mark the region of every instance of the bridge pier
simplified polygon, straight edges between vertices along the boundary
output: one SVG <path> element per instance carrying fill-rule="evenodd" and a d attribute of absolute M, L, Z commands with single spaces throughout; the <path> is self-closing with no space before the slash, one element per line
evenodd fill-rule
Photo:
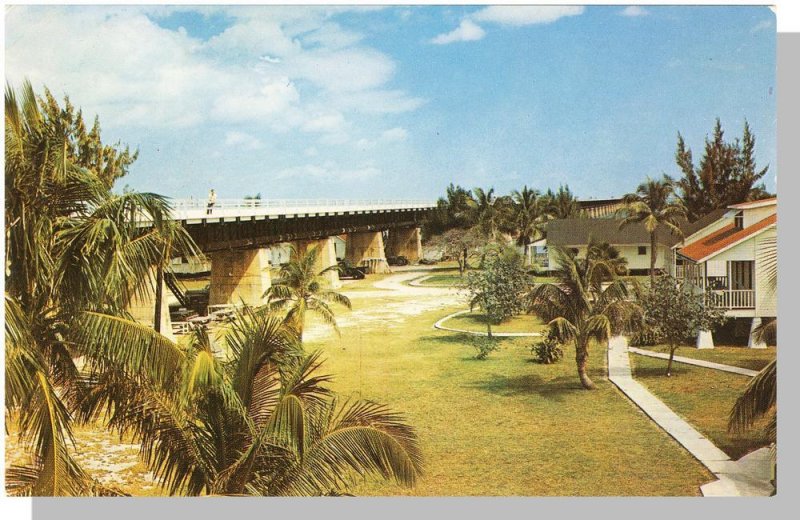
<path fill-rule="evenodd" d="M 322 238 L 324 239 L 310 240 L 302 240 L 294 242 L 294 247 L 297 254 L 304 254 L 316 246 L 318 250 L 317 261 L 315 265 L 315 271 L 318 273 L 327 268 L 338 264 L 336 254 L 334 241 L 332 237 Z M 332 270 L 325 273 L 324 277 L 327 281 L 332 289 L 337 289 L 342 286 L 337 270 Z"/>
<path fill-rule="evenodd" d="M 390 272 L 386 259 L 383 239 L 381 231 L 353 232 L 347 235 L 346 254 L 347 261 L 355 266 L 368 265 L 371 273 L 386 273 Z"/>
<path fill-rule="evenodd" d="M 151 278 L 145 282 L 142 295 L 134 295 L 128 306 L 128 311 L 136 321 L 155 329 L 154 317 L 156 302 L 155 288 L 156 278 L 155 269 L 151 274 Z M 162 280 L 161 296 L 160 325 L 160 334 L 175 342 L 175 337 L 172 331 L 172 327 L 167 299 L 170 290 Z"/>
<path fill-rule="evenodd" d="M 249 305 L 256 306 L 265 303 L 264 293 L 271 285 L 269 266 L 269 249 L 265 248 L 260 249 L 220 251 L 211 254 L 211 273 L 209 297 L 209 305 L 234 304 L 242 302 Z"/>
<path fill-rule="evenodd" d="M 408 228 L 394 228 L 389 230 L 386 248 L 386 252 L 387 256 L 403 256 L 407 258 L 410 263 L 418 263 L 422 256 L 422 248 L 420 228 L 416 227 Z"/>

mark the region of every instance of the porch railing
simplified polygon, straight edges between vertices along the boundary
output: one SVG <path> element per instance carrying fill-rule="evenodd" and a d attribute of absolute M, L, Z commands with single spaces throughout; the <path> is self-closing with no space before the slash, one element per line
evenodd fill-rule
<path fill-rule="evenodd" d="M 751 309 L 755 308 L 755 290 L 713 290 L 711 293 L 712 302 L 717 308 L 732 309 Z"/>

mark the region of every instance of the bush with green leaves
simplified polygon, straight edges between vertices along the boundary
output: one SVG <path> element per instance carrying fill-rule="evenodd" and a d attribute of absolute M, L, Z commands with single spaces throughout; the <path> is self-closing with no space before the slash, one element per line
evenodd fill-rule
<path fill-rule="evenodd" d="M 491 338 L 487 337 L 474 337 L 472 341 L 472 345 L 477 351 L 475 358 L 479 360 L 485 360 L 489 354 L 499 349 L 499 346 L 497 342 Z"/>
<path fill-rule="evenodd" d="M 563 358 L 564 354 L 563 350 L 561 346 L 552 335 L 548 334 L 543 337 L 543 339 L 533 344 L 531 351 L 535 356 L 539 364 L 553 364 L 559 361 Z"/>
<path fill-rule="evenodd" d="M 658 333 L 645 323 L 640 330 L 635 331 L 631 336 L 629 342 L 630 346 L 638 347 L 645 346 L 654 346 L 658 344 L 659 338 Z"/>
<path fill-rule="evenodd" d="M 524 296 L 532 284 L 532 279 L 525 271 L 521 256 L 508 254 L 504 251 L 500 251 L 495 254 L 488 254 L 484 259 L 483 270 L 470 272 L 467 277 L 466 286 L 470 296 L 470 308 L 478 307 L 486 314 L 487 334 L 491 339 L 492 335 L 491 326 L 499 324 L 524 310 Z"/>
<path fill-rule="evenodd" d="M 700 331 L 712 330 L 726 320 L 724 310 L 714 306 L 711 291 L 701 291 L 686 282 L 682 283 L 667 274 L 655 278 L 648 293 L 644 295 L 641 303 L 644 313 L 644 326 L 657 338 L 657 342 L 666 344 L 669 348 L 670 354 L 665 374 L 670 375 L 675 352 L 679 346 L 690 344 Z"/>

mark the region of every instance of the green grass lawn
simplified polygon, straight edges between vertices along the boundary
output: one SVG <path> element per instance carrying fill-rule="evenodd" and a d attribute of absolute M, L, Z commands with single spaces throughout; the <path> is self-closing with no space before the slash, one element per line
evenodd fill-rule
<path fill-rule="evenodd" d="M 459 275 L 457 271 L 456 273 L 440 274 L 435 274 L 420 281 L 418 285 L 420 286 L 441 287 L 446 287 L 459 286 L 465 284 L 467 278 Z"/>
<path fill-rule="evenodd" d="M 532 315 L 519 315 L 511 318 L 501 324 L 492 326 L 492 332 L 541 332 L 546 329 L 546 325 L 539 319 Z M 456 316 L 447 320 L 443 324 L 444 326 L 463 330 L 481 332 L 486 332 L 487 328 L 485 315 L 476 312 Z"/>
<path fill-rule="evenodd" d="M 711 474 L 636 408 L 606 378 L 605 349 L 594 347 L 591 357 L 591 374 L 599 388 L 592 392 L 581 390 L 569 350 L 565 361 L 552 365 L 535 364 L 529 352 L 530 338 L 499 339 L 502 348 L 484 361 L 476 361 L 467 336 L 431 330 L 432 323 L 447 313 L 447 308 L 409 318 L 401 325 L 377 322 L 342 328 L 342 336 L 307 343 L 307 349 L 322 349 L 328 359 L 323 368 L 336 376 L 332 386 L 344 397 L 373 399 L 404 413 L 418 431 L 425 460 L 426 475 L 413 491 L 382 482 L 364 481 L 352 491 L 358 495 L 388 495 L 403 494 L 428 496 L 479 495 L 531 496 L 554 495 L 698 495 L 698 486 L 714 479 Z M 356 304 L 354 311 L 375 304 L 364 300 Z"/>
<path fill-rule="evenodd" d="M 715 346 L 715 349 L 698 349 L 690 347 L 682 347 L 677 349 L 675 355 L 701 360 L 708 361 L 754 370 L 760 370 L 765 367 L 768 363 L 776 358 L 777 351 L 776 347 L 769 347 L 765 349 L 752 349 L 744 347 L 732 346 Z M 669 347 L 664 345 L 649 347 L 640 347 L 640 348 L 669 354 Z"/>
<path fill-rule="evenodd" d="M 749 377 L 680 363 L 673 364 L 672 377 L 663 376 L 668 361 L 630 354 L 634 377 L 642 383 L 671 408 L 696 428 L 733 459 L 737 459 L 753 450 L 768 445 L 767 440 L 759 428 L 744 434 L 732 434 L 727 432 L 727 423 L 730 410 L 750 379 Z"/>

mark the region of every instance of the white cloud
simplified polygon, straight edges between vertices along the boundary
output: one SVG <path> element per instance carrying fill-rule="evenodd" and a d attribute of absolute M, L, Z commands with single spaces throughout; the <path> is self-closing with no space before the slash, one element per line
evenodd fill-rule
<path fill-rule="evenodd" d="M 431 43 L 442 45 L 462 41 L 473 41 L 482 39 L 485 35 L 485 31 L 479 26 L 467 18 L 460 23 L 459 27 L 448 33 L 441 34 L 432 39 Z"/>
<path fill-rule="evenodd" d="M 628 6 L 619 13 L 623 16 L 630 17 L 639 17 L 648 15 L 649 11 L 639 6 L 633 5 Z"/>
<path fill-rule="evenodd" d="M 552 23 L 564 17 L 580 15 L 586 10 L 583 6 L 499 6 L 495 5 L 481 9 L 463 20 L 457 28 L 450 32 L 441 34 L 432 39 L 431 43 L 440 45 L 463 41 L 473 41 L 483 39 L 486 33 L 483 28 L 474 22 L 482 22 L 513 26 L 522 26 Z"/>
<path fill-rule="evenodd" d="M 306 148 L 304 151 L 304 155 L 308 157 L 316 157 L 319 153 L 316 147 L 311 146 L 311 147 Z"/>
<path fill-rule="evenodd" d="M 338 49 L 352 46 L 358 43 L 363 39 L 362 35 L 342 29 L 337 23 L 325 23 L 317 29 L 303 36 L 302 41 L 308 44 L 317 44 L 329 48 Z"/>
<path fill-rule="evenodd" d="M 404 128 L 399 127 L 395 127 L 382 132 L 381 136 L 381 140 L 388 142 L 393 142 L 404 141 L 407 139 L 408 133 Z"/>
<path fill-rule="evenodd" d="M 395 72 L 395 62 L 387 55 L 362 43 L 362 36 L 344 29 L 328 19 L 341 9 L 302 8 L 175 7 L 16 6 L 6 12 L 6 79 L 14 86 L 29 78 L 37 89 L 47 85 L 57 97 L 66 94 L 88 114 L 98 114 L 106 127 L 187 127 L 216 122 L 255 122 L 274 132 L 301 130 L 328 132 L 341 131 L 347 113 L 376 114 L 405 112 L 418 108 L 424 101 L 389 87 Z M 189 36 L 186 31 L 161 28 L 150 16 L 163 17 L 176 10 L 228 15 L 233 25 L 205 41 Z M 335 115 L 321 119 L 320 107 Z"/>
<path fill-rule="evenodd" d="M 341 113 L 329 113 L 318 115 L 307 121 L 302 126 L 302 130 L 309 132 L 335 132 L 340 130 L 344 127 L 345 121 Z"/>
<path fill-rule="evenodd" d="M 299 100 L 299 94 L 289 78 L 284 77 L 273 80 L 260 80 L 256 79 L 243 84 L 231 85 L 228 91 L 220 94 L 214 101 L 210 114 L 216 119 L 235 122 L 264 120 L 275 114 L 285 110 Z"/>
<path fill-rule="evenodd" d="M 401 142 L 406 140 L 408 136 L 407 130 L 401 127 L 396 127 L 382 131 L 376 139 L 362 138 L 354 143 L 357 150 L 364 151 L 373 149 L 380 144 L 388 144 Z"/>
<path fill-rule="evenodd" d="M 328 161 L 322 164 L 309 164 L 288 168 L 278 172 L 276 177 L 281 179 L 288 178 L 310 178 L 320 182 L 359 181 L 377 177 L 382 173 L 380 169 L 372 165 L 363 165 L 352 168 L 342 168 L 336 163 L 332 161 Z"/>
<path fill-rule="evenodd" d="M 330 101 L 335 103 L 344 110 L 351 110 L 363 113 L 376 113 L 381 114 L 413 111 L 425 103 L 425 99 L 408 96 L 405 92 L 398 90 L 380 90 L 374 89 L 368 91 L 352 93 L 341 92 L 334 95 Z"/>
<path fill-rule="evenodd" d="M 366 48 L 352 48 L 336 50 L 323 49 L 307 51 L 297 55 L 285 63 L 288 70 L 295 75 L 311 81 L 321 87 L 334 92 L 345 91 L 360 91 L 379 87 L 389 81 L 394 73 L 394 64 L 389 57 L 377 51 Z"/>
<path fill-rule="evenodd" d="M 249 134 L 238 131 L 228 131 L 224 142 L 226 146 L 241 148 L 247 150 L 253 150 L 262 148 L 263 146 L 260 140 Z"/>
<path fill-rule="evenodd" d="M 478 21 L 495 23 L 507 25 L 520 26 L 551 23 L 561 18 L 571 16 L 581 15 L 585 9 L 583 6 L 489 6 L 472 15 L 472 19 Z"/>
<path fill-rule="evenodd" d="M 763 20 L 752 27 L 750 31 L 751 34 L 755 34 L 761 31 L 768 30 L 775 31 L 775 26 L 773 20 Z"/>

